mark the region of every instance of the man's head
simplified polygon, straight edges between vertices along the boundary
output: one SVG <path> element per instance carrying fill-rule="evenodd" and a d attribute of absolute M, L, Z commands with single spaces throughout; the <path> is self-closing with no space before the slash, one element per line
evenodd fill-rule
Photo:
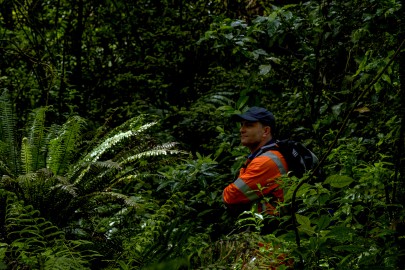
<path fill-rule="evenodd" d="M 252 107 L 242 114 L 238 114 L 234 115 L 234 119 L 241 122 L 240 134 L 241 136 L 241 143 L 245 146 L 249 148 L 251 152 L 255 151 L 272 139 L 275 131 L 275 118 L 272 113 L 264 108 L 258 107 Z"/>

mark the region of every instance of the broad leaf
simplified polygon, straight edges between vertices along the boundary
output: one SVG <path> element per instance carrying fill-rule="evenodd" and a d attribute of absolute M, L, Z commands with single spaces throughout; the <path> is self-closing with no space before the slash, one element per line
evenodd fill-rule
<path fill-rule="evenodd" d="M 261 75 L 265 75 L 269 73 L 271 69 L 271 65 L 260 65 L 259 70 L 260 68 L 260 70 L 259 74 Z"/>
<path fill-rule="evenodd" d="M 309 218 L 305 216 L 298 214 L 295 215 L 296 217 L 297 222 L 301 225 L 310 226 L 311 222 Z"/>
<path fill-rule="evenodd" d="M 346 241 L 351 241 L 355 233 L 355 231 L 348 227 L 340 226 L 338 227 L 333 227 L 330 231 L 326 236 L 328 238 L 332 238 L 342 243 Z"/>
<path fill-rule="evenodd" d="M 322 230 L 328 227 L 330 223 L 331 219 L 328 215 L 325 215 L 321 216 L 317 223 L 318 229 L 318 230 Z"/>
<path fill-rule="evenodd" d="M 354 180 L 354 179 L 348 176 L 342 175 L 331 175 L 326 179 L 324 183 L 326 184 L 330 184 L 332 187 L 341 188 L 345 187 L 351 184 Z"/>

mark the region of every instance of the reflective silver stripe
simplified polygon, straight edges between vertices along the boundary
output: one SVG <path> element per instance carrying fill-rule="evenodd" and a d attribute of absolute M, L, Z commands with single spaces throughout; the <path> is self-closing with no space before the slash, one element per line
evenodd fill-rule
<path fill-rule="evenodd" d="M 285 174 L 287 173 L 279 157 L 270 151 L 268 151 L 260 155 L 268 157 L 274 161 L 277 166 L 281 174 Z"/>
<path fill-rule="evenodd" d="M 253 201 L 259 198 L 259 197 L 256 193 L 256 192 L 251 189 L 241 178 L 239 178 L 234 181 L 235 186 L 251 201 Z"/>

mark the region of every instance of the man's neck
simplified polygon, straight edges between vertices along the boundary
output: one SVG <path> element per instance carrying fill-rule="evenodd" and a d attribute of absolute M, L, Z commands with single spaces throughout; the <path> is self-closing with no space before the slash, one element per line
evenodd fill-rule
<path fill-rule="evenodd" d="M 248 156 L 252 156 L 253 155 L 258 151 L 264 146 L 273 142 L 273 140 L 271 137 L 270 139 L 266 141 L 261 143 L 256 147 L 254 148 L 250 148 L 250 150 L 251 154 Z"/>

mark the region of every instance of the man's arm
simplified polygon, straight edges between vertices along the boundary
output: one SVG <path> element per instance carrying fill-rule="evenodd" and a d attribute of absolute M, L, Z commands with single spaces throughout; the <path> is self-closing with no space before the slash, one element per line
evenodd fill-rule
<path fill-rule="evenodd" d="M 282 175 L 276 163 L 271 159 L 265 156 L 258 156 L 246 168 L 241 170 L 238 178 L 224 189 L 223 194 L 223 199 L 224 203 L 229 205 L 236 204 L 245 204 L 253 202 L 266 195 L 276 190 L 279 186 L 276 180 L 278 178 Z M 282 191 L 274 194 L 277 197 L 282 197 Z M 285 159 L 281 157 L 284 163 Z"/>

